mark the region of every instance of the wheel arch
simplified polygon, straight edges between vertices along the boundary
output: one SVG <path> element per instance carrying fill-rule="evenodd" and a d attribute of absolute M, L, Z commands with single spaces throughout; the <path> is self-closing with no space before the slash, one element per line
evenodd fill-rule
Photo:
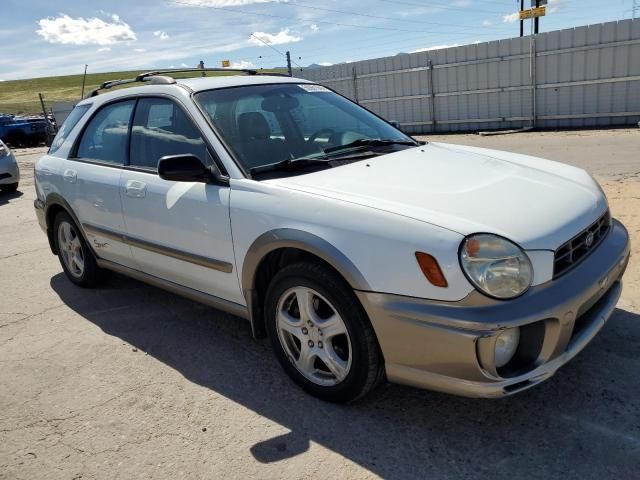
<path fill-rule="evenodd" d="M 45 208 L 45 219 L 47 228 L 46 232 L 51 250 L 54 255 L 58 255 L 57 247 L 55 239 L 54 224 L 56 216 L 61 212 L 67 213 L 72 219 L 76 225 L 78 230 L 94 256 L 97 258 L 92 248 L 82 227 L 82 225 L 69 204 L 62 196 L 56 193 L 51 193 L 46 197 Z"/>
<path fill-rule="evenodd" d="M 357 290 L 370 290 L 370 286 L 362 274 L 346 255 L 329 242 L 311 233 L 295 229 L 284 228 L 266 232 L 256 239 L 246 253 L 241 274 L 241 286 L 247 303 L 250 316 L 253 335 L 258 338 L 263 338 L 266 334 L 264 326 L 263 309 L 264 294 L 270 279 L 277 270 L 294 261 L 305 259 L 318 262 L 327 266 L 341 276 L 350 287 Z"/>

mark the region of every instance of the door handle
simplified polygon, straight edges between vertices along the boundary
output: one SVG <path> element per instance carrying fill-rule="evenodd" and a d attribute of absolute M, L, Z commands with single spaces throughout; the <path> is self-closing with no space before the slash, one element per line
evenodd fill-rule
<path fill-rule="evenodd" d="M 133 198 L 144 198 L 146 194 L 146 183 L 134 180 L 128 180 L 125 187 L 126 195 Z"/>
<path fill-rule="evenodd" d="M 76 183 L 77 179 L 77 172 L 73 170 L 69 169 L 68 169 L 64 171 L 63 176 L 64 181 L 70 183 Z"/>

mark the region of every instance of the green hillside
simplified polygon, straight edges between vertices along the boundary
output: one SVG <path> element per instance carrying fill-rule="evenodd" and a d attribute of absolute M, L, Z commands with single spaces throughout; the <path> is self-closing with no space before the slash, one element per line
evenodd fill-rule
<path fill-rule="evenodd" d="M 41 113 L 41 109 L 38 94 L 42 92 L 47 108 L 57 101 L 66 101 L 79 100 L 81 95 L 82 75 L 69 75 L 67 76 L 60 76 L 0 82 L 0 113 Z M 132 78 L 143 71 L 124 71 L 122 72 L 115 72 L 88 74 L 85 89 L 85 95 L 92 89 L 106 81 L 117 79 Z M 176 74 L 175 78 L 195 75 L 192 73 L 186 74 Z M 206 75 L 228 75 L 227 73 L 209 72 Z M 263 72 L 276 72 L 283 73 L 279 70 L 267 70 Z"/>

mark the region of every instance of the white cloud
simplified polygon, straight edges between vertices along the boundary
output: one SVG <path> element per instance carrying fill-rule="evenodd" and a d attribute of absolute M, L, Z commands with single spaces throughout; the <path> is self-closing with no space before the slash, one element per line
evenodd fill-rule
<path fill-rule="evenodd" d="M 517 12 L 516 12 L 506 15 L 503 16 L 503 22 L 507 23 L 511 23 L 515 22 L 519 20 L 519 13 Z"/>
<path fill-rule="evenodd" d="M 328 62 L 320 62 L 319 65 L 324 66 L 329 66 L 333 65 L 332 63 Z"/>
<path fill-rule="evenodd" d="M 154 33 L 152 34 L 157 37 L 161 40 L 166 40 L 170 38 L 168 34 L 165 32 L 160 30 L 152 32 Z"/>
<path fill-rule="evenodd" d="M 103 47 L 96 50 L 99 52 L 110 52 L 111 50 L 111 48 L 109 47 Z"/>
<path fill-rule="evenodd" d="M 491 26 L 492 24 L 492 22 L 488 20 L 484 20 L 482 23 L 483 26 Z"/>
<path fill-rule="evenodd" d="M 187 63 L 182 63 L 181 62 L 180 67 L 185 68 L 189 68 L 189 65 L 185 64 Z"/>
<path fill-rule="evenodd" d="M 137 48 L 133 50 L 136 52 L 141 53 L 142 53 L 146 51 L 146 49 L 142 48 Z"/>
<path fill-rule="evenodd" d="M 40 28 L 35 32 L 51 43 L 82 45 L 108 45 L 131 40 L 136 40 L 136 35 L 129 25 L 121 20 L 117 15 L 112 15 L 110 22 L 97 18 L 73 18 L 64 14 L 60 16 L 44 18 L 38 21 Z"/>
<path fill-rule="evenodd" d="M 547 9 L 546 13 L 553 13 L 557 11 L 565 2 L 565 0 L 549 0 L 548 3 Z"/>
<path fill-rule="evenodd" d="M 294 34 L 290 34 L 290 28 L 286 28 L 275 34 L 271 34 L 264 32 L 254 32 L 250 38 L 249 42 L 258 46 L 265 46 L 265 43 L 271 45 L 275 45 L 298 42 L 302 40 L 303 38 Z"/>
<path fill-rule="evenodd" d="M 319 29 L 318 25 L 314 24 L 311 24 L 310 27 L 311 30 L 315 32 L 319 30 Z"/>
<path fill-rule="evenodd" d="M 238 60 L 240 61 L 235 61 L 231 62 L 230 68 L 245 69 L 251 69 L 256 68 L 254 63 L 244 60 Z"/>
<path fill-rule="evenodd" d="M 458 45 L 460 44 L 457 43 L 453 44 L 445 44 L 422 48 L 411 51 L 408 53 L 414 53 L 423 52 L 442 49 L 454 47 L 460 46 Z"/>

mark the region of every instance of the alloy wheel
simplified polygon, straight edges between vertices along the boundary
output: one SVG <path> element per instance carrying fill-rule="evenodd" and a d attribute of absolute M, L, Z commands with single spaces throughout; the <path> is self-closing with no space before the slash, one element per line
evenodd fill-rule
<path fill-rule="evenodd" d="M 59 224 L 58 233 L 58 249 L 65 265 L 70 273 L 77 278 L 83 277 L 84 269 L 84 254 L 81 242 L 75 227 L 65 220 Z"/>
<path fill-rule="evenodd" d="M 279 299 L 276 314 L 278 338 L 290 361 L 303 376 L 315 384 L 323 386 L 333 386 L 342 382 L 347 376 L 351 368 L 352 356 L 351 341 L 345 324 L 338 312 L 327 299 L 311 288 L 305 287 L 295 287 L 287 290 Z"/>

